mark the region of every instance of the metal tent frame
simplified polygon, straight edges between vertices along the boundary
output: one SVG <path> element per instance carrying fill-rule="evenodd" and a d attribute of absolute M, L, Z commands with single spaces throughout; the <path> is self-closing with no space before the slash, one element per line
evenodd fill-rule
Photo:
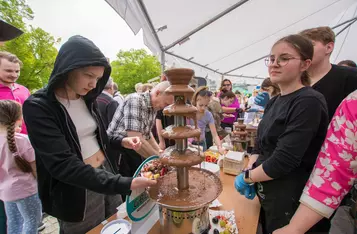
<path fill-rule="evenodd" d="M 200 67 L 221 75 L 222 80 L 224 76 L 233 77 L 237 77 L 255 79 L 265 79 L 265 77 L 241 75 L 231 74 L 232 72 L 240 69 L 255 63 L 269 56 L 270 55 L 265 55 L 244 64 L 236 67 L 227 71 L 217 71 L 219 70 L 208 66 L 208 64 L 204 65 L 197 62 L 193 61 L 193 57 L 189 58 L 185 58 L 170 51 L 175 45 L 181 44 L 190 39 L 191 36 L 200 31 L 224 16 L 242 6 L 250 0 L 241 0 L 200 25 L 195 28 L 179 38 L 167 46 L 163 46 L 158 36 L 158 32 L 165 30 L 167 26 L 160 27 L 159 29 L 155 29 L 147 9 L 143 0 L 136 0 L 143 14 L 152 34 L 153 34 L 157 44 L 159 45 L 161 51 L 160 53 L 162 70 L 165 70 L 165 55 L 167 54 Z M 347 29 L 353 24 L 357 21 L 356 13 L 353 18 L 347 20 L 332 27 L 333 30 L 339 27 L 344 26 L 337 34 L 336 32 L 336 37 L 338 36 Z M 106 0 L 110 6 L 110 0 Z"/>

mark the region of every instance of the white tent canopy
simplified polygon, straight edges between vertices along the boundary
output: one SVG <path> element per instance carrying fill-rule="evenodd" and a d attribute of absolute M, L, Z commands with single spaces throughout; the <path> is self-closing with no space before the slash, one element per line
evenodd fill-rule
<path fill-rule="evenodd" d="M 223 75 L 236 83 L 259 84 L 267 75 L 267 69 L 264 63 L 264 57 L 269 54 L 271 47 L 276 40 L 289 34 L 297 33 L 303 29 L 320 26 L 339 26 L 333 29 L 337 33 L 342 32 L 337 36 L 335 49 L 331 59 L 333 63 L 348 59 L 357 61 L 356 45 L 357 37 L 357 8 L 357 0 L 240 0 L 179 0 L 106 0 L 121 17 L 125 20 L 136 35 L 142 28 L 144 37 L 144 42 L 154 54 L 161 57 L 163 64 L 170 67 L 188 67 L 194 69 L 197 76 L 207 77 L 212 80 L 219 81 Z"/>

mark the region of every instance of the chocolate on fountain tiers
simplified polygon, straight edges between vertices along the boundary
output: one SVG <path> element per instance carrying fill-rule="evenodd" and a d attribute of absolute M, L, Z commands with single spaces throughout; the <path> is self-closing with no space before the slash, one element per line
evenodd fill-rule
<path fill-rule="evenodd" d="M 217 190 L 217 180 L 218 178 L 211 175 L 206 170 L 202 170 L 197 168 L 190 168 L 189 171 L 190 188 L 187 190 L 183 190 L 181 191 L 177 189 L 176 171 L 169 172 L 165 177 L 165 179 L 161 178 L 157 179 L 158 185 L 149 189 L 149 194 L 151 198 L 162 204 L 175 207 L 192 207 L 201 206 L 216 199 L 223 189 L 221 185 Z M 197 178 L 202 178 L 205 177 L 205 182 Z"/>
<path fill-rule="evenodd" d="M 161 155 L 161 156 L 160 160 L 162 164 L 170 166 L 183 167 L 190 167 L 199 164 L 203 161 L 204 157 L 203 153 L 198 151 L 197 149 L 192 147 L 188 147 L 185 151 L 186 152 L 180 152 L 176 150 L 174 146 L 172 146 L 165 149 L 165 150 Z"/>
<path fill-rule="evenodd" d="M 201 131 L 193 126 L 189 125 L 183 126 L 178 126 L 170 125 L 161 132 L 163 137 L 167 139 L 179 139 L 196 138 L 200 137 Z"/>
<path fill-rule="evenodd" d="M 203 153 L 196 148 L 188 147 L 187 138 L 199 138 L 201 134 L 200 130 L 197 126 L 197 122 L 196 118 L 197 108 L 186 103 L 186 100 L 192 96 L 195 91 L 188 85 L 194 74 L 192 69 L 174 69 L 164 72 L 170 84 L 170 86 L 165 91 L 166 94 L 174 95 L 175 99 L 175 103 L 167 107 L 163 111 L 163 115 L 174 115 L 174 124 L 161 131 L 163 138 L 174 139 L 176 143 L 175 146 L 168 147 L 160 156 L 160 160 L 162 164 L 175 167 L 177 169 L 159 178 L 157 186 L 149 188 L 149 194 L 151 198 L 157 202 L 161 210 L 160 219 L 161 233 L 190 233 L 194 222 L 197 218 L 201 219 L 200 223 L 202 230 L 208 230 L 210 225 L 208 211 L 209 203 L 216 199 L 222 191 L 222 184 L 219 178 L 213 172 L 198 168 L 191 167 L 199 164 L 204 160 Z M 176 223 L 172 221 L 172 215 L 177 211 L 186 218 L 180 219 L 180 227 Z M 186 118 L 193 118 L 195 120 L 195 126 L 187 125 Z M 192 212 L 196 213 L 193 217 Z"/>
<path fill-rule="evenodd" d="M 176 101 L 177 102 L 164 108 L 163 113 L 165 115 L 170 116 L 174 115 L 179 116 L 184 116 L 190 118 L 196 117 L 197 108 L 191 105 L 190 105 Z"/>

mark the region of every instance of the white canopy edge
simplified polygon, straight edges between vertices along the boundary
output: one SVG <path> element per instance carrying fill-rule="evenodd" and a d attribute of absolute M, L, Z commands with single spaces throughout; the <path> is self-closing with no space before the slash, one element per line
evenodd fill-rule
<path fill-rule="evenodd" d="M 357 53 L 351 51 L 357 40 L 357 23 L 355 23 L 357 14 L 357 5 L 356 0 L 307 0 L 301 1 L 285 0 L 282 4 L 282 0 L 250 0 L 238 1 L 228 0 L 220 1 L 202 0 L 188 1 L 190 0 L 172 1 L 158 0 L 154 1 L 144 0 L 105 0 L 109 5 L 124 19 L 135 34 L 143 30 L 144 43 L 151 50 L 153 54 L 161 58 L 161 63 L 169 67 L 185 67 L 194 69 L 196 76 L 205 77 L 216 81 L 221 80 L 222 76 L 232 79 L 236 83 L 258 85 L 267 75 L 267 70 L 264 66 L 264 58 L 269 52 L 271 45 L 282 36 L 298 32 L 306 28 L 327 25 L 332 27 L 341 23 L 347 22 L 334 29 L 336 33 L 342 32 L 337 38 L 334 52 L 331 59 L 332 63 L 345 59 L 352 59 L 357 60 Z M 228 45 L 222 44 L 229 53 L 217 55 L 217 51 L 211 54 L 206 45 L 202 46 L 202 39 L 216 36 L 211 31 L 224 28 L 224 33 L 235 36 L 227 25 L 232 22 L 232 17 L 240 17 L 243 13 L 248 22 L 258 18 L 252 25 L 259 25 L 259 18 L 267 17 L 267 21 L 276 21 L 273 14 L 284 14 L 293 18 L 290 23 L 290 18 L 283 18 L 285 24 L 275 28 L 268 34 L 264 34 L 262 38 L 254 38 L 247 44 L 241 43 L 240 47 L 234 48 L 238 43 L 232 43 Z M 193 4 L 192 8 L 203 9 L 197 14 L 178 16 L 181 12 L 180 3 L 184 9 Z M 289 7 L 296 6 L 297 1 L 307 13 L 296 14 L 297 9 Z M 243 22 L 239 25 L 244 29 L 241 34 L 247 37 L 251 34 Z M 210 61 L 218 60 L 210 65 L 204 65 L 202 61 L 209 57 Z M 197 18 L 201 15 L 208 17 L 206 12 L 212 12 L 211 17 L 203 20 Z M 193 21 L 179 21 L 182 17 L 191 18 Z M 217 40 L 213 39 L 215 49 L 220 49 L 216 42 Z M 224 69 L 228 63 L 231 69 Z M 281 9 L 275 9 L 284 3 Z M 262 17 L 259 13 L 266 13 Z M 166 21 L 171 22 L 167 26 Z M 181 30 L 181 34 L 175 33 Z"/>

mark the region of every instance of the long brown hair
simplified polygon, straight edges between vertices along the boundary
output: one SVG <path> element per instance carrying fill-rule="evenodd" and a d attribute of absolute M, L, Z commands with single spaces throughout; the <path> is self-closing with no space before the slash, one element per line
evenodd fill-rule
<path fill-rule="evenodd" d="M 300 56 L 302 61 L 307 60 L 311 60 L 313 59 L 314 49 L 312 42 L 308 39 L 302 36 L 297 34 L 293 34 L 282 38 L 275 43 L 274 46 L 282 42 L 284 42 L 290 45 Z M 301 76 L 301 83 L 305 86 L 310 86 L 310 79 L 309 75 L 307 71 L 304 71 Z"/>
<path fill-rule="evenodd" d="M 0 100 L 0 124 L 6 127 L 7 129 L 7 138 L 8 146 L 10 151 L 14 157 L 15 162 L 18 168 L 22 171 L 26 173 L 30 173 L 32 172 L 32 168 L 29 162 L 24 159 L 19 155 L 16 144 L 15 139 L 15 127 L 16 121 L 20 120 L 22 115 L 21 106 L 20 104 L 14 101 L 10 100 Z"/>

